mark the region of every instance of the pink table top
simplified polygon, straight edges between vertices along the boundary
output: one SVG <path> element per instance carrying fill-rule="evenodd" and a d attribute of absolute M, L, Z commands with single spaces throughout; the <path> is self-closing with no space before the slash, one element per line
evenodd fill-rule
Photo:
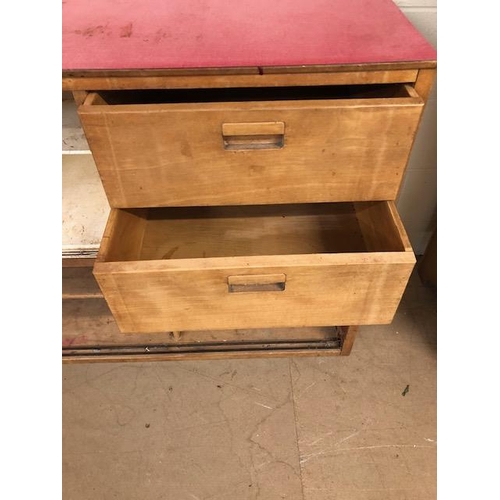
<path fill-rule="evenodd" d="M 392 0 L 63 0 L 63 70 L 163 69 L 325 65 L 373 63 L 433 61 L 437 58 L 435 50 L 412 25 Z"/>

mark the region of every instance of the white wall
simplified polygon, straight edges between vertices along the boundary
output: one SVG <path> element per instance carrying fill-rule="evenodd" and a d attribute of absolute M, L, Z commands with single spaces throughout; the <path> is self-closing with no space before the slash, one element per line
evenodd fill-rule
<path fill-rule="evenodd" d="M 420 254 L 424 252 L 428 241 L 436 225 L 437 190 L 436 169 L 437 136 L 436 115 L 436 84 L 434 87 L 425 110 L 421 124 L 414 146 L 403 185 L 398 202 L 398 208 L 413 246 L 415 253 Z M 411 22 L 433 46 L 437 48 L 436 41 L 437 25 L 436 0 L 394 0 Z"/>

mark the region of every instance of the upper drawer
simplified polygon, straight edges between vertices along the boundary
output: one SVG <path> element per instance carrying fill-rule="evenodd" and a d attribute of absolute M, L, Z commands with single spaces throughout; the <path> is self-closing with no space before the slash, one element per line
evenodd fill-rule
<path fill-rule="evenodd" d="M 124 207 L 289 203 L 336 201 L 393 200 L 397 195 L 423 107 L 423 101 L 411 86 L 402 84 L 386 85 L 259 89 L 216 89 L 168 91 L 122 91 L 90 94 L 79 108 L 79 114 L 111 206 Z"/>

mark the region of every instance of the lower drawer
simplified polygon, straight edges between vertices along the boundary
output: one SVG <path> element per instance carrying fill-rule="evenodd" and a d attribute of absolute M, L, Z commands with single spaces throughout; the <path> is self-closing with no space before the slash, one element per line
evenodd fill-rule
<path fill-rule="evenodd" d="M 378 324 L 391 323 L 415 262 L 415 257 L 393 202 L 374 202 L 263 206 L 124 209 L 112 209 L 94 269 L 95 276 L 121 331 L 125 333 L 146 333 L 170 331 Z"/>

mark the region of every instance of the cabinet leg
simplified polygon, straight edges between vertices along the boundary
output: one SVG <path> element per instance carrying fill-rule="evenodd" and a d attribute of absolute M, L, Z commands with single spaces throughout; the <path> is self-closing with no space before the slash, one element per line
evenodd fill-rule
<path fill-rule="evenodd" d="M 342 329 L 341 338 L 341 351 L 340 356 L 348 356 L 351 352 L 359 327 L 357 326 L 345 326 L 341 327 L 341 331 Z"/>

